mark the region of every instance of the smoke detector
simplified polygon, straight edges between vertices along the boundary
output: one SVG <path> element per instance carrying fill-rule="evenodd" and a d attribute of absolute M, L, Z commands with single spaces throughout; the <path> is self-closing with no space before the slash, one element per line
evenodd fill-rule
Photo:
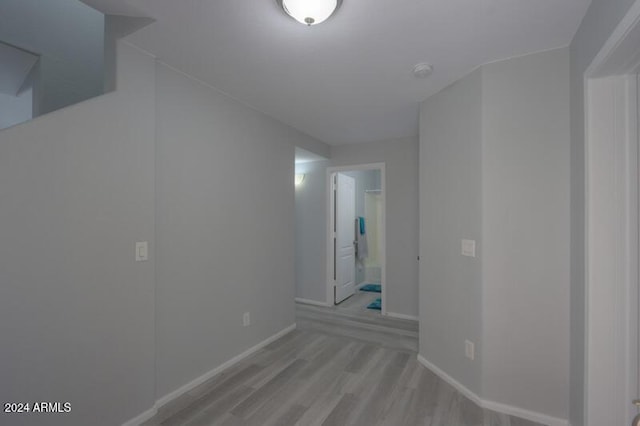
<path fill-rule="evenodd" d="M 416 78 L 426 78 L 432 74 L 433 72 L 433 67 L 431 64 L 427 63 L 420 63 L 414 66 L 413 73 Z"/>

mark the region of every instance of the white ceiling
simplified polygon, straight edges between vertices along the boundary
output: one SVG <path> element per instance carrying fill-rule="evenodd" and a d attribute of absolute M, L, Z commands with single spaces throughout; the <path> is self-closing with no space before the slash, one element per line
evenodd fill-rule
<path fill-rule="evenodd" d="M 589 0 L 346 0 L 334 17 L 319 26 L 305 27 L 284 14 L 273 0 L 83 0 L 104 12 L 152 17 L 157 22 L 128 37 L 132 43 L 158 56 L 160 60 L 193 76 L 293 127 L 333 145 L 413 136 L 418 133 L 418 103 L 484 63 L 568 45 L 589 5 Z M 412 77 L 413 66 L 419 62 L 431 62 L 435 68 L 434 74 L 425 81 Z"/>

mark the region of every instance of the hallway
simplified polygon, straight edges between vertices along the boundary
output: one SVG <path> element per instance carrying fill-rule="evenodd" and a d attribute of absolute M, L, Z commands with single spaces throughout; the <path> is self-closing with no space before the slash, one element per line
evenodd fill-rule
<path fill-rule="evenodd" d="M 240 426 L 295 425 L 304 426 L 369 425 L 399 426 L 403 425 L 454 426 L 542 426 L 534 423 L 481 409 L 416 361 L 417 322 L 359 315 L 332 308 L 323 308 L 297 304 L 297 330 L 272 343 L 256 353 L 161 409 L 155 418 L 147 422 L 144 426 Z"/>

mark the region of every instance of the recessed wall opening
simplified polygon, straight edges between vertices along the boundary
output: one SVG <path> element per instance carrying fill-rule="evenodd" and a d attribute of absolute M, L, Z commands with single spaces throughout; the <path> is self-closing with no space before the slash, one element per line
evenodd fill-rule
<path fill-rule="evenodd" d="M 329 306 L 336 311 L 363 316 L 379 316 L 386 313 L 385 292 L 385 168 L 384 163 L 334 167 L 330 160 L 297 147 L 294 183 L 295 187 L 296 233 L 296 301 L 309 305 Z"/>

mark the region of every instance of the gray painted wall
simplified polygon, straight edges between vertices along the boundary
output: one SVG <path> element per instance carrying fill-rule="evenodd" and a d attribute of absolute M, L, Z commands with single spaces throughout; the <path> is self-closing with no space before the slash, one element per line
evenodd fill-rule
<path fill-rule="evenodd" d="M 477 394 L 481 393 L 482 335 L 482 253 L 480 249 L 482 230 L 482 73 L 478 70 L 423 102 L 421 109 L 420 130 L 420 354 Z M 461 239 L 476 239 L 479 258 L 461 257 Z M 476 344 L 476 358 L 473 362 L 465 358 L 464 345 L 466 338 Z"/>
<path fill-rule="evenodd" d="M 326 246 L 327 214 L 326 170 L 331 162 L 327 160 L 304 163 L 295 165 L 295 173 L 305 173 L 304 183 L 295 189 L 295 242 L 295 267 L 296 297 L 319 302 L 326 303 L 327 294 L 326 273 Z"/>
<path fill-rule="evenodd" d="M 59 415 L 1 415 L 3 425 L 117 425 L 148 409 L 154 401 L 154 60 L 127 46 L 121 46 L 118 66 L 119 90 L 0 132 L 0 269 L 3 281 L 0 287 L 0 334 L 4 341 L 0 354 L 0 401 L 70 401 L 72 413 Z M 149 241 L 151 250 L 150 262 L 134 262 L 135 241 Z"/>
<path fill-rule="evenodd" d="M 29 120 L 32 118 L 33 98 L 33 89 L 24 90 L 19 96 L 14 96 L 2 93 L 0 93 L 0 130 Z"/>
<path fill-rule="evenodd" d="M 486 65 L 424 102 L 421 110 L 420 181 L 421 218 L 420 329 L 420 354 L 484 399 L 563 419 L 568 418 L 569 378 L 569 289 L 570 285 L 569 218 L 569 49 L 560 49 Z M 461 256 L 461 239 L 475 239 L 479 248 L 475 259 Z M 476 361 L 464 358 L 464 342 L 467 338 L 476 344 Z"/>
<path fill-rule="evenodd" d="M 491 64 L 483 67 L 483 142 L 482 159 L 483 235 L 482 248 L 483 296 L 483 339 L 482 392 L 483 398 L 564 419 L 568 418 L 569 378 L 569 304 L 570 277 L 569 228 L 569 147 L 570 143 L 569 110 L 569 51 L 565 48 Z"/>
<path fill-rule="evenodd" d="M 635 0 L 593 0 L 570 46 L 571 90 L 571 357 L 571 389 L 570 420 L 573 426 L 580 426 L 584 424 L 585 316 L 585 262 L 584 251 L 585 237 L 584 233 L 585 221 L 585 176 L 584 91 L 584 73 L 602 47 L 631 6 Z"/>
<path fill-rule="evenodd" d="M 0 40 L 40 55 L 36 115 L 41 115 L 102 94 L 104 82 L 104 15 L 96 10 L 77 0 L 3 0 L 0 4 Z"/>
<path fill-rule="evenodd" d="M 171 70 L 126 44 L 119 44 L 117 91 L 0 132 L 0 268 L 3 280 L 0 290 L 0 334 L 11 343 L 0 350 L 0 396 L 3 401 L 71 401 L 71 415 L 10 417 L 10 425 L 118 425 L 151 408 L 156 400 L 294 323 L 294 202 L 293 175 L 294 145 L 299 141 L 320 143 Z M 134 261 L 135 241 L 150 242 L 150 261 L 139 263 Z M 242 328 L 242 312 L 251 312 L 252 325 Z"/>
<path fill-rule="evenodd" d="M 386 258 L 387 294 L 386 307 L 388 312 L 412 316 L 418 316 L 418 264 L 417 260 L 418 246 L 418 142 L 416 137 L 404 139 L 337 146 L 331 146 L 331 166 L 342 166 L 383 162 L 386 163 Z"/>
<path fill-rule="evenodd" d="M 295 322 L 294 305 L 294 146 L 300 141 L 312 139 L 160 64 L 157 69 L 157 197 L 156 201 L 157 263 L 157 397 L 161 397 L 205 373 Z M 251 312 L 251 327 L 242 327 L 243 312 Z"/>

